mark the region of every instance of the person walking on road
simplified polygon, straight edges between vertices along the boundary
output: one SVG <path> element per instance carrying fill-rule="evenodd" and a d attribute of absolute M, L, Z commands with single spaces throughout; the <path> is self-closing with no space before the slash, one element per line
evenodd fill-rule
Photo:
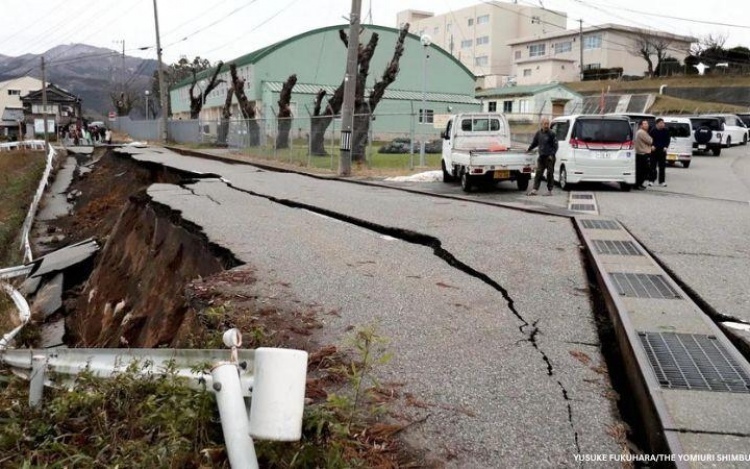
<path fill-rule="evenodd" d="M 546 169 L 547 191 L 544 195 L 548 196 L 552 195 L 554 180 L 554 170 L 556 155 L 558 148 L 558 143 L 555 133 L 550 130 L 550 123 L 548 118 L 542 118 L 541 123 L 541 129 L 536 132 L 530 145 L 527 150 L 527 153 L 531 153 L 534 149 L 538 147 L 539 155 L 537 162 L 537 167 L 532 190 L 526 194 L 532 196 L 537 195 L 540 186 L 543 173 Z"/>
<path fill-rule="evenodd" d="M 636 166 L 636 175 L 635 188 L 639 190 L 645 190 L 644 182 L 649 179 L 650 169 L 650 156 L 653 150 L 653 140 L 649 133 L 649 124 L 647 120 L 642 120 L 639 125 L 639 128 L 635 136 Z"/>
<path fill-rule="evenodd" d="M 667 186 L 665 179 L 666 159 L 667 150 L 671 141 L 670 131 L 666 128 L 665 122 L 661 118 L 656 120 L 656 127 L 650 131 L 650 135 L 653 140 L 653 145 L 654 149 L 651 155 L 650 166 L 649 185 L 653 185 L 657 178 L 657 167 L 658 169 L 658 178 L 659 186 L 663 187 Z"/>

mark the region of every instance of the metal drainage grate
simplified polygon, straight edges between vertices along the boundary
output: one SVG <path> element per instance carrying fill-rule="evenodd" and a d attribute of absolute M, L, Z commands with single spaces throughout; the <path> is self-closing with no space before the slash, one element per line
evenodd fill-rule
<path fill-rule="evenodd" d="M 626 273 L 610 273 L 611 278 L 613 279 L 620 295 L 629 297 L 659 299 L 678 299 L 682 297 L 667 282 L 663 276 L 654 274 Z"/>
<path fill-rule="evenodd" d="M 723 392 L 750 393 L 750 376 L 734 359 L 724 345 L 713 336 L 703 335 L 672 333 L 640 332 L 639 336 L 653 370 L 662 388 Z"/>
<path fill-rule="evenodd" d="M 594 240 L 593 242 L 598 253 L 606 255 L 621 255 L 642 256 L 642 253 L 635 244 L 631 241 L 598 240 Z"/>
<path fill-rule="evenodd" d="M 582 220 L 581 222 L 583 227 L 587 229 L 596 229 L 619 230 L 620 226 L 616 222 L 609 220 Z"/>
<path fill-rule="evenodd" d="M 596 206 L 592 204 L 571 204 L 569 209 L 576 211 L 596 211 Z"/>
<path fill-rule="evenodd" d="M 572 194 L 571 197 L 571 199 L 584 199 L 591 200 L 595 197 L 591 194 Z"/>

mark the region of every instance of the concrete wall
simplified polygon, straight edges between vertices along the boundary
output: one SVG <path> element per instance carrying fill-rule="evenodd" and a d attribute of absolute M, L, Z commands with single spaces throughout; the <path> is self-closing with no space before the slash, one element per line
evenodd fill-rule
<path fill-rule="evenodd" d="M 685 88 L 665 87 L 664 94 L 675 97 L 690 100 L 723 103 L 740 106 L 747 106 L 750 112 L 750 88 L 746 87 L 725 87 Z"/>

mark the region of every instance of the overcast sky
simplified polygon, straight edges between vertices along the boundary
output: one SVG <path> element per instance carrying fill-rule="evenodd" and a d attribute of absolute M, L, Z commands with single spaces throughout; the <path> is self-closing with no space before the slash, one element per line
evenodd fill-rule
<path fill-rule="evenodd" d="M 170 64 L 184 55 L 190 58 L 199 55 L 213 61 L 230 60 L 246 53 L 311 29 L 344 23 L 352 6 L 349 0 L 158 0 L 159 20 L 165 61 Z M 59 44 L 82 43 L 121 51 L 124 40 L 127 55 L 156 58 L 153 0 L 0 0 L 0 54 L 16 56 L 26 53 L 41 53 Z M 639 27 L 666 30 L 674 33 L 702 37 L 708 34 L 727 36 L 727 46 L 743 45 L 750 48 L 750 18 L 747 0 L 711 0 L 707 1 L 663 0 L 517 0 L 519 4 L 540 6 L 568 13 L 568 28 L 577 28 L 579 19 L 584 19 L 584 26 L 606 23 L 618 23 Z M 362 0 L 364 21 L 387 26 L 396 26 L 396 12 L 407 9 L 426 10 L 441 14 L 476 4 L 481 0 Z M 139 51 L 142 46 L 150 49 Z"/>

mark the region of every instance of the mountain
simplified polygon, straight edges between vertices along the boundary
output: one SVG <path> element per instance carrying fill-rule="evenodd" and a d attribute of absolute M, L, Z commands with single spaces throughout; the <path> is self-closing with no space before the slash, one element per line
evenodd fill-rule
<path fill-rule="evenodd" d="M 110 97 L 111 93 L 120 93 L 123 87 L 142 102 L 145 90 L 150 90 L 153 73 L 157 67 L 157 61 L 128 56 L 114 50 L 81 44 L 58 45 L 42 54 L 26 54 L 16 57 L 0 56 L 0 81 L 27 75 L 41 79 L 41 55 L 45 58 L 46 80 L 81 97 L 84 110 L 84 114 L 99 118 L 105 116 L 109 111 L 114 110 Z"/>

